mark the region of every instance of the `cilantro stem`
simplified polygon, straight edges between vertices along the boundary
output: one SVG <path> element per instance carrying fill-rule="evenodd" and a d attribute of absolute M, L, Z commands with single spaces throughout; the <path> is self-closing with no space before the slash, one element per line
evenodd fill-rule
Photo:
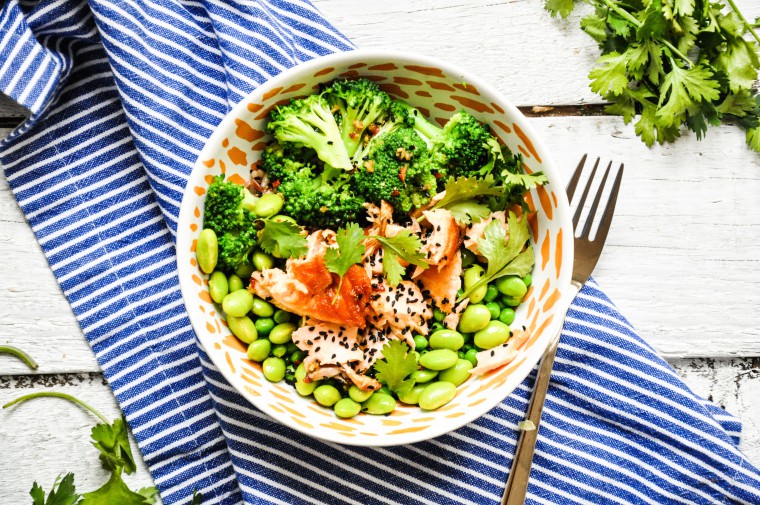
<path fill-rule="evenodd" d="M 79 405 L 89 411 L 101 420 L 104 424 L 109 424 L 109 421 L 99 412 L 92 407 L 80 400 L 72 396 L 65 393 L 53 392 L 46 392 L 38 392 L 22 396 L 2 406 L 3 410 L 32 399 L 42 397 L 55 397 L 64 399 Z"/>
<path fill-rule="evenodd" d="M 729 4 L 734 12 L 740 19 L 746 28 L 751 34 L 758 43 L 760 43 L 760 38 L 754 29 L 754 25 L 748 22 L 736 5 L 734 0 L 726 0 Z"/>
<path fill-rule="evenodd" d="M 642 23 L 631 14 L 624 9 L 621 8 L 615 3 L 610 0 L 602 0 L 603 3 L 609 8 L 624 18 L 638 28 L 642 27 Z M 690 59 L 668 41 L 663 39 L 661 40 L 662 44 L 669 48 L 674 54 L 686 62 L 690 67 L 694 67 L 696 65 Z M 731 3 L 732 3 L 732 0 L 727 0 Z"/>
<path fill-rule="evenodd" d="M 18 348 L 11 346 L 0 346 L 0 353 L 5 353 L 10 354 L 22 360 L 27 366 L 33 370 L 38 370 L 38 365 L 34 359 L 22 350 Z"/>

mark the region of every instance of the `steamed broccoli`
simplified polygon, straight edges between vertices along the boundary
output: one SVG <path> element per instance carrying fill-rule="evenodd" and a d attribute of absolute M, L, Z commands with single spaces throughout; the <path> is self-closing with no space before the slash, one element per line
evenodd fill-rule
<path fill-rule="evenodd" d="M 384 200 L 391 204 L 397 212 L 407 212 L 428 202 L 436 189 L 436 178 L 427 168 L 426 160 L 429 155 L 426 143 L 412 128 L 402 126 L 373 139 L 367 158 L 358 169 L 355 175 L 356 189 L 364 198 L 374 203 Z"/>
<path fill-rule="evenodd" d="M 296 147 L 290 144 L 281 144 L 275 141 L 271 141 L 263 151 L 261 160 L 262 162 L 261 168 L 267 173 L 270 181 L 274 181 L 282 179 L 296 172 L 306 164 L 315 159 L 316 155 L 313 150 L 301 147 Z"/>
<path fill-rule="evenodd" d="M 224 181 L 224 174 L 216 177 L 209 187 L 205 201 L 204 220 L 203 226 L 214 231 L 218 238 L 219 255 L 216 269 L 227 272 L 234 271 L 240 266 L 250 262 L 249 255 L 256 243 L 257 233 L 254 224 L 256 217 L 252 211 L 256 199 L 248 190 L 241 186 L 233 183 Z"/>
<path fill-rule="evenodd" d="M 359 79 L 357 80 L 348 80 L 336 81 L 326 89 L 323 94 L 337 116 L 342 138 L 349 156 L 353 156 L 363 139 L 365 131 L 380 123 L 384 122 L 389 113 L 392 101 L 389 95 L 381 90 L 376 83 L 367 79 Z"/>

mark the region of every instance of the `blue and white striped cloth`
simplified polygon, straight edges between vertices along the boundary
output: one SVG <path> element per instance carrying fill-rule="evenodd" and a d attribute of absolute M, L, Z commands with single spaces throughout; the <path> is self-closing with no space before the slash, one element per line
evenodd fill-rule
<path fill-rule="evenodd" d="M 516 424 L 525 414 L 532 378 L 486 416 L 455 432 L 427 442 L 402 447 L 365 449 L 318 442 L 271 421 L 237 395 L 198 347 L 180 296 L 173 244 L 179 205 L 188 174 L 206 139 L 230 107 L 267 78 L 303 60 L 352 47 L 306 0 L 110 0 L 9 0 L 0 11 L 0 90 L 28 108 L 32 116 L 0 145 L 0 163 L 126 415 L 165 504 L 188 503 L 194 489 L 203 492 L 206 504 L 267 503 L 367 504 L 498 503 L 517 438 Z M 741 425 L 718 407 L 692 395 L 669 366 L 642 341 L 593 282 L 582 290 L 568 315 L 543 418 L 529 492 L 529 503 L 671 504 L 760 503 L 760 474 L 736 448 Z"/>

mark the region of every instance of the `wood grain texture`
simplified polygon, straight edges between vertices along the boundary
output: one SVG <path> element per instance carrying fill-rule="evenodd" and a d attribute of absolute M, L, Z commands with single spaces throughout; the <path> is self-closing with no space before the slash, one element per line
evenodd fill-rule
<path fill-rule="evenodd" d="M 25 118 L 29 112 L 8 97 L 0 93 L 0 128 L 13 127 Z"/>

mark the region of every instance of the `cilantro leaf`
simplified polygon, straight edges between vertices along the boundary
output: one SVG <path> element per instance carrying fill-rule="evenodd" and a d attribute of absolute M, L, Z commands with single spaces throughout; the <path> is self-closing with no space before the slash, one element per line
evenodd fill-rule
<path fill-rule="evenodd" d="M 100 458 L 104 468 L 113 471 L 122 467 L 127 474 L 133 473 L 136 469 L 136 465 L 132 453 L 128 437 L 126 420 L 123 416 L 121 419 L 116 419 L 112 424 L 100 423 L 93 427 L 91 431 L 91 436 L 93 440 L 93 445 L 101 451 Z"/>
<path fill-rule="evenodd" d="M 730 87 L 731 91 L 736 92 L 746 89 L 751 89 L 757 77 L 757 70 L 760 66 L 757 53 L 756 44 L 744 40 L 740 38 L 736 38 L 727 42 L 725 50 L 716 58 L 716 67 L 725 71 L 729 78 Z"/>
<path fill-rule="evenodd" d="M 601 17 L 597 13 L 591 14 L 581 19 L 580 24 L 581 29 L 585 31 L 590 36 L 595 40 L 600 43 L 604 42 L 607 38 L 606 25 L 606 19 Z"/>
<path fill-rule="evenodd" d="M 418 369 L 418 363 L 415 355 L 411 353 L 409 347 L 405 342 L 398 340 L 391 340 L 386 343 L 382 350 L 384 358 L 375 362 L 374 366 L 376 373 L 376 379 L 384 384 L 392 391 L 396 392 L 401 391 L 403 392 L 414 386 L 415 380 L 406 378 Z"/>
<path fill-rule="evenodd" d="M 687 69 L 682 69 L 673 63 L 671 71 L 667 73 L 663 81 L 659 102 L 660 108 L 657 112 L 657 118 L 665 127 L 675 125 L 692 104 L 705 100 L 712 101 L 717 100 L 720 94 L 718 82 L 713 79 L 713 72 L 709 69 L 700 65 Z"/>
<path fill-rule="evenodd" d="M 390 254 L 386 254 L 385 249 L 384 251 L 382 264 L 383 270 L 383 274 L 388 284 L 394 287 L 398 285 L 402 280 L 402 278 L 406 271 L 400 262 L 397 256 Z"/>
<path fill-rule="evenodd" d="M 757 152 L 760 152 L 760 127 L 755 127 L 757 128 L 748 129 L 746 133 L 746 141 L 750 148 Z"/>
<path fill-rule="evenodd" d="M 284 258 L 295 258 L 303 256 L 308 250 L 306 236 L 302 234 L 302 228 L 294 223 L 286 220 L 280 221 L 275 221 L 271 219 L 265 219 L 257 221 L 263 223 L 263 228 L 258 232 L 259 246 L 266 252 Z"/>
<path fill-rule="evenodd" d="M 34 481 L 30 494 L 33 499 L 33 505 L 74 505 L 79 501 L 80 495 L 76 493 L 74 482 L 74 473 L 68 473 L 62 478 L 57 478 L 46 500 L 43 488 Z"/>
<path fill-rule="evenodd" d="M 325 253 L 325 262 L 329 271 L 337 274 L 341 278 L 339 286 L 336 292 L 336 297 L 340 289 L 340 285 L 342 285 L 343 277 L 354 264 L 361 262 L 366 249 L 363 243 L 365 236 L 363 231 L 357 223 L 350 223 L 346 228 L 337 230 L 336 238 L 338 248 L 329 247 Z"/>
<path fill-rule="evenodd" d="M 484 275 L 458 298 L 457 302 L 466 298 L 475 290 L 481 286 L 501 277 L 512 275 L 524 276 L 532 270 L 535 260 L 531 245 L 525 247 L 530 237 L 529 227 L 525 215 L 519 221 L 514 213 L 510 213 L 507 221 L 508 235 L 504 227 L 496 219 L 485 227 L 483 238 L 478 240 L 478 247 L 481 255 L 487 259 L 487 268 Z"/>
<path fill-rule="evenodd" d="M 500 195 L 504 192 L 504 188 L 495 186 L 494 178 L 489 175 L 483 178 L 469 178 L 465 177 L 451 178 L 445 183 L 445 196 L 433 207 L 437 209 L 446 209 L 450 211 L 459 224 L 468 224 L 479 221 L 483 218 L 488 216 L 491 212 L 488 206 L 477 199 L 478 197 Z"/>
<path fill-rule="evenodd" d="M 567 18 L 574 8 L 574 0 L 545 0 L 545 6 L 546 10 L 554 17 L 558 15 L 563 18 Z"/>
<path fill-rule="evenodd" d="M 614 51 L 602 56 L 597 61 L 597 66 L 594 67 L 589 74 L 591 81 L 590 87 L 593 91 L 602 95 L 606 95 L 610 94 L 617 95 L 621 94 L 628 85 L 629 80 L 626 71 L 628 60 L 627 54 L 620 54 Z"/>
<path fill-rule="evenodd" d="M 152 502 L 144 496 L 129 489 L 123 481 L 119 471 L 113 471 L 108 481 L 100 488 L 92 492 L 84 494 L 79 505 L 112 505 L 116 504 L 123 505 L 150 505 Z"/>
<path fill-rule="evenodd" d="M 420 252 L 422 244 L 419 238 L 408 230 L 404 229 L 396 235 L 392 237 L 370 236 L 379 241 L 383 249 L 383 271 L 387 281 L 392 286 L 398 285 L 404 272 L 404 269 L 399 262 L 399 259 L 423 268 L 429 267 L 424 254 Z"/>
<path fill-rule="evenodd" d="M 148 504 L 153 505 L 157 503 L 159 494 L 156 487 L 151 486 L 147 487 L 141 488 L 136 491 L 139 495 L 143 496 Z"/>
<path fill-rule="evenodd" d="M 722 114 L 729 114 L 738 117 L 743 117 L 752 112 L 756 109 L 756 102 L 754 98 L 748 90 L 740 90 L 739 92 L 733 93 L 729 93 L 718 107 L 718 111 Z"/>
<path fill-rule="evenodd" d="M 201 505 L 203 500 L 203 494 L 195 490 L 194 490 L 192 498 L 192 500 L 189 505 Z"/>

